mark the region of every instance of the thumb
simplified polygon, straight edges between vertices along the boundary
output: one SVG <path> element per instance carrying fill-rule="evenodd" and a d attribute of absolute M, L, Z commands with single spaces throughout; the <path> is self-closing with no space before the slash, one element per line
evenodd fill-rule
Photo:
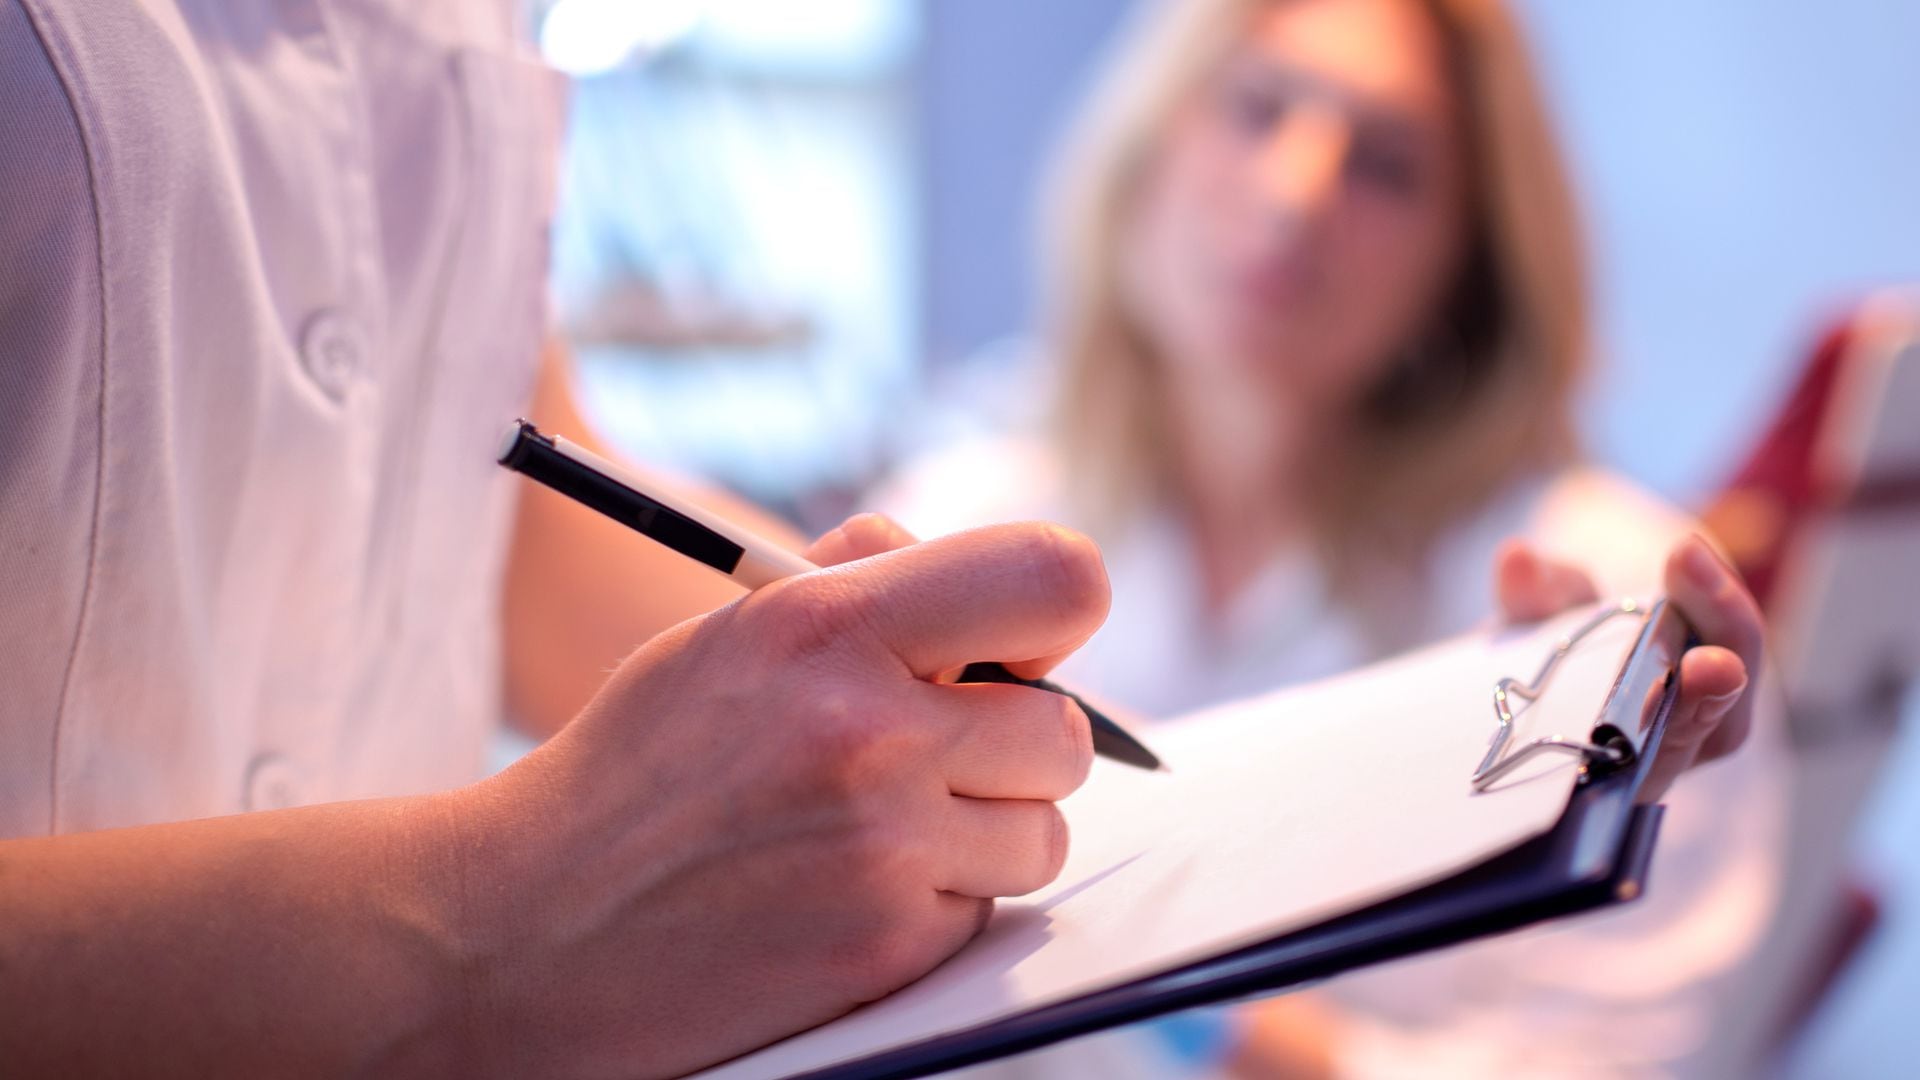
<path fill-rule="evenodd" d="M 886 515 L 875 513 L 861 513 L 850 518 L 815 541 L 803 554 L 809 560 L 820 566 L 831 566 L 854 561 L 915 544 L 919 541 L 913 534 Z"/>
<path fill-rule="evenodd" d="M 821 537 L 803 553 L 812 562 L 823 567 L 854 561 L 919 543 L 918 538 L 887 515 L 869 512 L 855 515 Z M 956 667 L 937 674 L 933 681 L 945 684 L 953 683 L 964 669 Z"/>

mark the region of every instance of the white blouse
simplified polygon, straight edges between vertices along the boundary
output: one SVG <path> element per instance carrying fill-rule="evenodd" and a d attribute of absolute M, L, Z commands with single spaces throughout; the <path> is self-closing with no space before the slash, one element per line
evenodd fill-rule
<path fill-rule="evenodd" d="M 6 671 L 0 702 L 0 836 L 45 834 L 454 786 L 480 775 L 498 710 L 497 610 L 513 488 L 492 461 L 498 434 L 529 396 L 541 338 L 545 242 L 559 106 L 557 86 L 517 54 L 509 4 L 464 0 L 0 0 L 0 464 L 0 639 Z"/>
<path fill-rule="evenodd" d="M 1630 906 L 1346 976 L 1319 991 L 1342 1008 L 1335 1050 L 1343 1076 L 1382 1078 L 1552 1076 L 1721 1075 L 1712 1031 L 1731 1000 L 1741 963 L 1764 933 L 1776 902 L 1785 811 L 1784 746 L 1777 710 L 1762 709 L 1753 739 L 1741 753 L 1686 775 L 1670 794 L 1646 898 Z M 1114 596 L 1103 630 L 1060 668 L 1062 680 L 1145 715 L 1166 717 L 1379 660 L 1351 618 L 1331 604 L 1313 564 L 1301 554 L 1281 555 L 1232 600 L 1224 619 L 1206 613 L 1190 541 L 1172 516 L 1157 516 L 1102 540 Z M 1405 598 L 1410 638 L 1429 641 L 1483 624 L 1494 615 L 1493 551 L 1508 536 L 1527 535 L 1545 551 L 1590 568 L 1605 595 L 1657 595 L 1666 552 L 1689 528 L 1682 516 L 1605 472 L 1579 469 L 1513 489 L 1444 537 Z M 1057 458 L 1037 440 L 983 438 L 925 459 L 876 495 L 875 503 L 923 538 L 990 521 L 1065 517 L 1065 481 Z M 1105 1075 L 1154 1075 L 1180 1071 L 1150 1040 L 1135 1032 L 1075 1043 L 1017 1062 L 1006 1075 L 1068 1075 L 1098 1060 Z"/>

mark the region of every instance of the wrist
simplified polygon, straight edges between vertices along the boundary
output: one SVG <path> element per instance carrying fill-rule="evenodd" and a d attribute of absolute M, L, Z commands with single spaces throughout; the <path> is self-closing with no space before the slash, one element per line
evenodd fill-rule
<path fill-rule="evenodd" d="M 527 998 L 529 974 L 538 993 L 546 972 L 528 969 L 527 944 L 541 921 L 530 882 L 554 880 L 542 867 L 551 861 L 548 817 L 529 806 L 542 780 L 524 761 L 506 773 L 457 790 L 423 798 L 408 824 L 408 846 L 417 853 L 419 906 L 430 926 L 429 977 L 435 1001 L 429 1044 L 437 1047 L 429 1061 L 446 1064 L 448 1073 L 466 1076 L 517 1075 L 514 1056 L 534 1044 L 527 1030 L 541 1003 Z"/>
<path fill-rule="evenodd" d="M 372 1072 L 480 1076 L 492 1073 L 489 1049 L 511 1034 L 498 1030 L 503 1017 L 491 1005 L 487 988 L 506 935 L 499 930 L 504 884 L 488 865 L 488 794 L 480 784 L 408 800 L 394 815 L 387 853 L 385 916 L 395 941 L 392 953 L 407 973 L 402 980 L 414 1000 L 394 1012 L 395 1028 Z"/>

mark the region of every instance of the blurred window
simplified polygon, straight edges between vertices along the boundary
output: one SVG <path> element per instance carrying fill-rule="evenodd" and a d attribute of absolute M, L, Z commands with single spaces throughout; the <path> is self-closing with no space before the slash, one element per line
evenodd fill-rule
<path fill-rule="evenodd" d="M 910 78 L 919 32 L 918 5 L 877 0 L 545 0 L 532 12 L 544 58 L 573 77 L 569 133 L 554 237 L 553 282 L 556 321 L 580 361 L 586 407 L 614 443 L 644 460 L 703 475 L 811 522 L 835 508 L 805 506 L 807 493 L 853 490 L 874 470 L 886 414 L 913 386 L 917 290 Z"/>

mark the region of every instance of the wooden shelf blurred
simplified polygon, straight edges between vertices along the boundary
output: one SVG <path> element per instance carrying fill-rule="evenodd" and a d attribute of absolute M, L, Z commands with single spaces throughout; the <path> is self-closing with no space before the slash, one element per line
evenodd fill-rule
<path fill-rule="evenodd" d="M 818 332 L 813 320 L 800 310 L 753 306 L 717 296 L 670 295 L 648 280 L 630 280 L 600 291 L 586 311 L 566 320 L 563 328 L 570 341 L 578 345 L 626 346 L 668 353 L 722 349 L 745 352 L 793 352 L 813 342 Z"/>

